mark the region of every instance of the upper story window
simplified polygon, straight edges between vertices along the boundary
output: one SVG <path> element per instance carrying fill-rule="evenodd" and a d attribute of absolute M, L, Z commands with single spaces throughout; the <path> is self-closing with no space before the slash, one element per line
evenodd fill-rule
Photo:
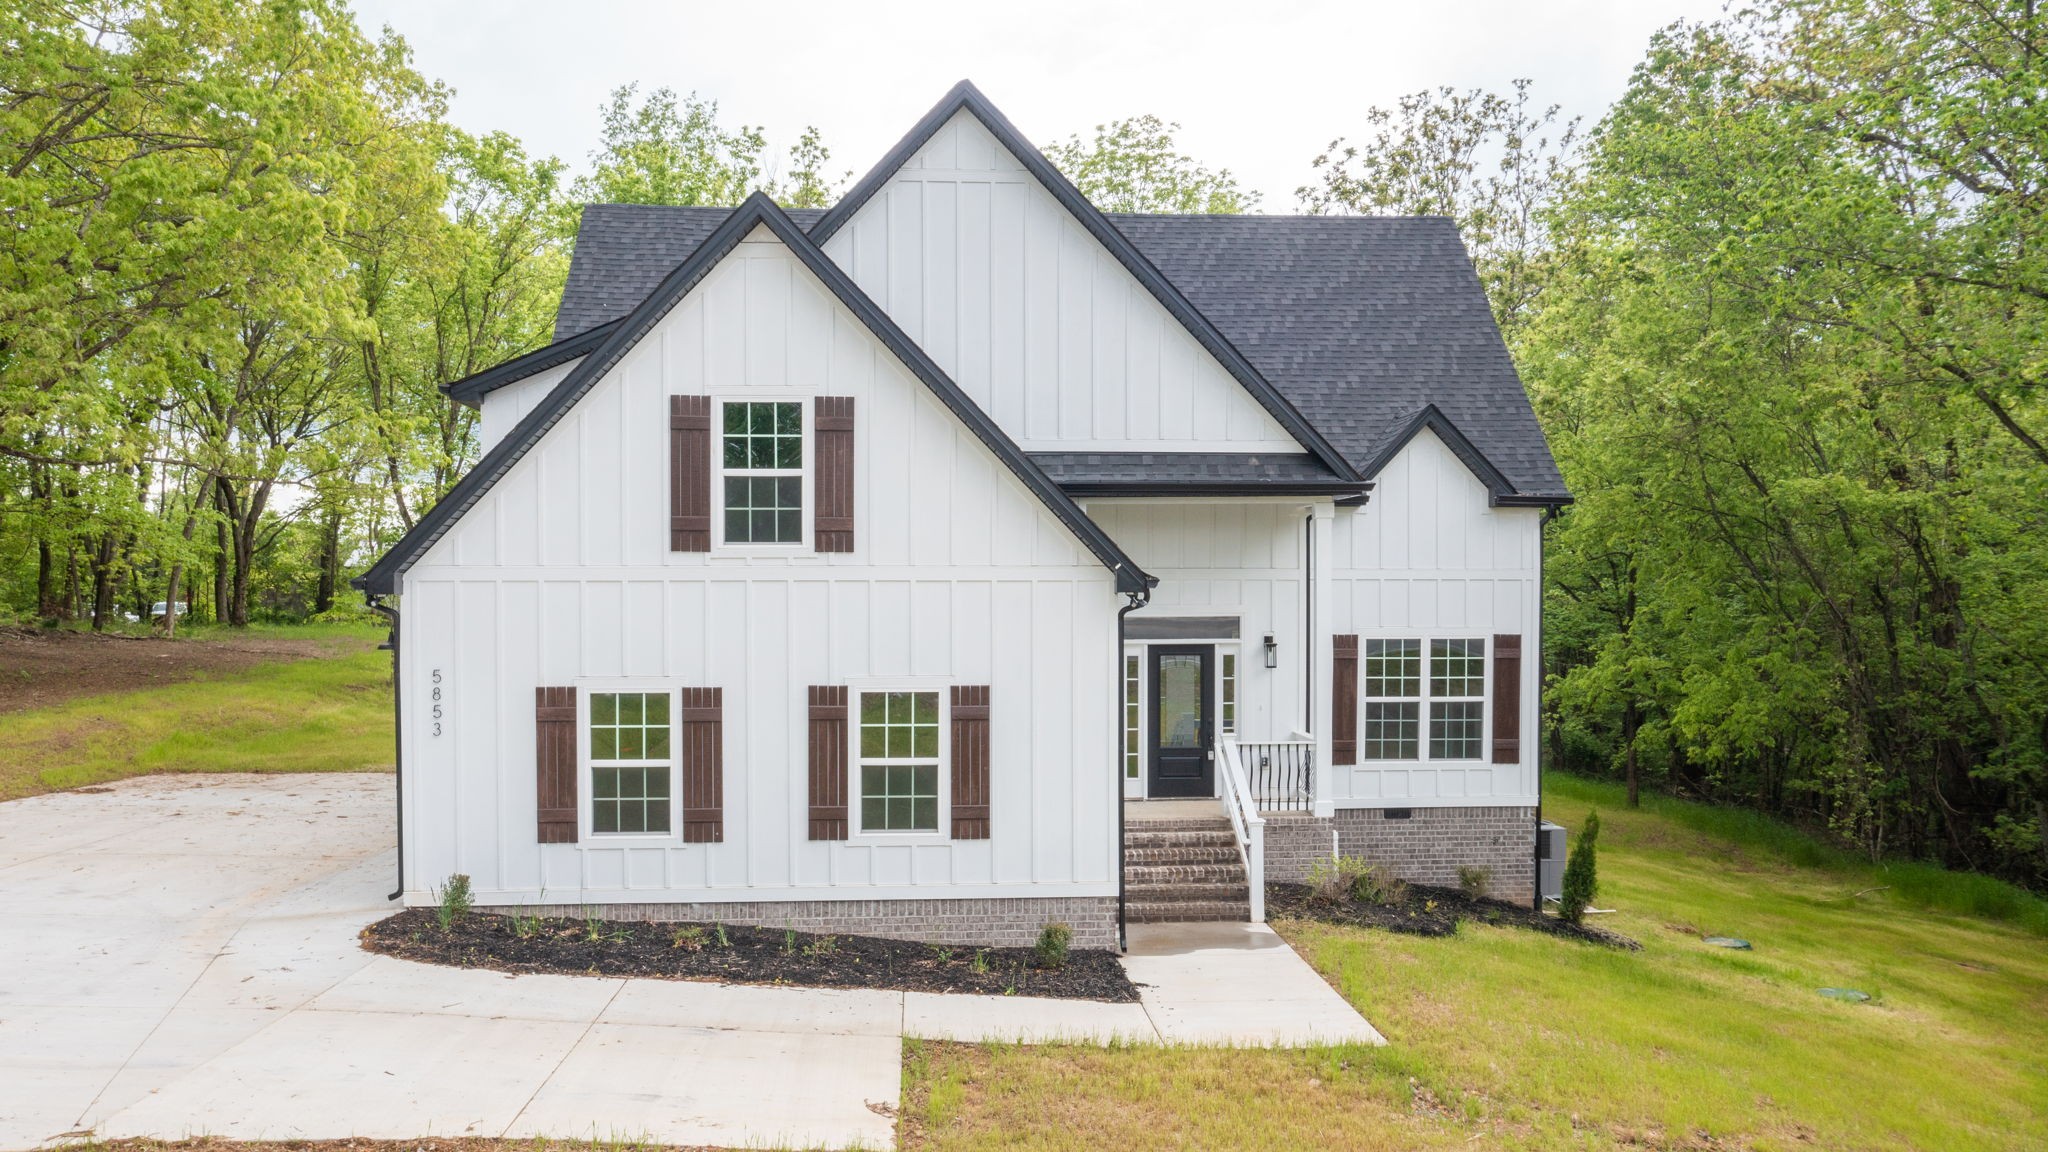
<path fill-rule="evenodd" d="M 667 834 L 671 829 L 672 762 L 669 694 L 665 692 L 592 693 L 588 731 L 592 790 L 592 833 Z"/>
<path fill-rule="evenodd" d="M 802 544 L 804 536 L 804 481 L 803 404 L 792 401 L 730 401 L 723 403 L 721 458 L 724 544 Z"/>
<path fill-rule="evenodd" d="M 936 692 L 860 692 L 858 752 L 860 827 L 861 832 L 937 832 L 939 825 L 940 695 Z"/>

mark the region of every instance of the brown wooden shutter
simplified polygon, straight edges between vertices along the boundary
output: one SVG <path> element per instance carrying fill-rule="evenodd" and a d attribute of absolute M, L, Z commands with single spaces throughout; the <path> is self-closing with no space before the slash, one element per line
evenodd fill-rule
<path fill-rule="evenodd" d="M 953 840 L 990 839 L 990 688 L 986 686 L 954 686 L 951 690 L 951 816 Z"/>
<path fill-rule="evenodd" d="M 577 719 L 576 689 L 572 687 L 538 687 L 536 697 L 537 838 L 539 843 L 573 843 L 578 840 Z"/>
<path fill-rule="evenodd" d="M 710 546 L 712 420 L 709 396 L 671 395 L 670 463 L 671 467 L 671 552 L 709 552 Z"/>
<path fill-rule="evenodd" d="M 1493 719 L 1492 762 L 1496 764 L 1516 764 L 1521 760 L 1521 660 L 1522 640 L 1520 635 L 1497 634 L 1493 638 Z"/>
<path fill-rule="evenodd" d="M 814 420 L 816 439 L 814 455 L 814 551 L 822 553 L 849 553 L 854 551 L 854 397 L 815 397 Z"/>
<path fill-rule="evenodd" d="M 843 840 L 848 838 L 848 689 L 844 686 L 810 686 L 809 694 L 809 840 Z"/>
<path fill-rule="evenodd" d="M 1358 761 L 1358 709 L 1359 705 L 1358 660 L 1359 643 L 1357 634 L 1333 636 L 1331 743 L 1331 757 L 1333 765 L 1355 765 Z"/>
<path fill-rule="evenodd" d="M 722 688 L 682 688 L 681 724 L 683 837 L 685 843 L 719 843 L 723 841 L 722 798 Z"/>

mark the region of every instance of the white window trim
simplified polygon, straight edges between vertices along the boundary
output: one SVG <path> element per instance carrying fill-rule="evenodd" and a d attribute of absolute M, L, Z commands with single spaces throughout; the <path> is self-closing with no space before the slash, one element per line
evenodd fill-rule
<path fill-rule="evenodd" d="M 671 684 L 642 681 L 577 681 L 577 749 L 579 813 L 579 831 L 583 845 L 629 846 L 666 845 L 682 843 L 679 755 L 681 746 L 679 693 Z M 595 832 L 594 769 L 600 766 L 590 754 L 590 731 L 593 697 L 597 693 L 638 693 L 669 696 L 670 751 L 666 762 L 669 773 L 669 829 L 668 833 Z M 608 762 L 605 766 L 643 766 L 663 763 L 656 760 Z"/>
<path fill-rule="evenodd" d="M 1490 634 L 1477 631 L 1444 630 L 1421 637 L 1411 633 L 1360 636 L 1358 688 L 1358 729 L 1359 757 L 1356 768 L 1410 768 L 1423 765 L 1484 766 L 1487 762 L 1486 750 L 1490 745 L 1493 722 L 1492 693 L 1495 653 Z M 1444 701 L 1478 701 L 1481 705 L 1480 756 L 1472 758 L 1435 758 L 1430 755 L 1430 704 L 1438 699 L 1431 694 L 1432 641 L 1475 639 L 1481 642 L 1482 660 L 1481 692 L 1478 697 L 1443 697 Z M 1366 695 L 1366 641 L 1387 641 L 1418 640 L 1420 647 L 1420 673 L 1419 694 L 1414 697 L 1374 697 Z M 1393 702 L 1413 702 L 1417 704 L 1417 757 L 1410 759 L 1370 759 L 1365 757 L 1365 705 L 1372 701 Z"/>
<path fill-rule="evenodd" d="M 951 682 L 895 681 L 848 682 L 848 843 L 875 845 L 903 845 L 954 844 L 951 832 L 950 804 L 951 750 Z M 938 706 L 937 807 L 936 829 L 929 831 L 903 830 L 869 830 L 862 827 L 862 809 L 860 737 L 861 698 L 865 693 L 912 692 L 936 693 Z"/>
<path fill-rule="evenodd" d="M 815 508 L 814 473 L 815 428 L 812 401 L 809 397 L 765 393 L 713 395 L 712 400 L 712 551 L 717 554 L 753 556 L 788 556 L 813 553 Z M 723 462 L 724 408 L 728 403 L 796 403 L 799 407 L 802 464 L 801 489 L 800 541 L 791 543 L 728 542 L 725 537 L 726 518 L 725 481 L 729 474 Z M 761 475 L 756 469 L 734 470 L 731 475 Z"/>

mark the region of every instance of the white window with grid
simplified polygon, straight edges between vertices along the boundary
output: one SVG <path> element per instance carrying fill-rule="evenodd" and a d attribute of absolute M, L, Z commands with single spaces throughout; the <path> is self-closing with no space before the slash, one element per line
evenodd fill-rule
<path fill-rule="evenodd" d="M 1429 760 L 1481 760 L 1484 734 L 1485 640 L 1473 639 L 1438 639 L 1430 641 L 1429 728 Z"/>
<path fill-rule="evenodd" d="M 668 691 L 590 692 L 586 729 L 586 743 L 591 795 L 591 834 L 598 836 L 623 835 L 667 836 L 671 831 L 674 770 L 671 697 Z"/>
<path fill-rule="evenodd" d="M 1419 722 L 1422 679 L 1420 640 L 1407 639 L 1369 639 L 1364 642 L 1364 709 L 1362 718 L 1360 755 L 1363 760 L 1411 760 L 1419 758 Z"/>
<path fill-rule="evenodd" d="M 725 546 L 801 546 L 809 536 L 804 504 L 807 458 L 804 431 L 804 403 L 795 400 L 757 401 L 727 400 L 720 404 L 718 512 L 719 540 Z"/>
<path fill-rule="evenodd" d="M 1236 736 L 1238 729 L 1237 723 L 1238 703 L 1237 658 L 1236 653 L 1224 652 L 1219 655 L 1219 714 L 1220 732 L 1224 735 Z"/>
<path fill-rule="evenodd" d="M 1142 737 L 1141 712 L 1142 698 L 1141 657 L 1134 654 L 1126 654 L 1124 666 L 1125 699 L 1124 740 L 1125 778 L 1133 782 L 1140 777 L 1142 764 Z"/>
<path fill-rule="evenodd" d="M 860 834 L 938 833 L 944 798 L 940 768 L 943 758 L 941 693 L 934 691 L 860 691 L 856 743 L 856 775 Z"/>

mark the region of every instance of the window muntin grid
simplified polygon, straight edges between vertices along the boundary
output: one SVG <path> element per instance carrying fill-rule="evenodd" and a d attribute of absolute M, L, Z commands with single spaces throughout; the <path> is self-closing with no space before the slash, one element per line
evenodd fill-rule
<path fill-rule="evenodd" d="M 1362 759 L 1371 760 L 1410 760 L 1419 758 L 1419 700 L 1422 684 L 1421 641 L 1413 639 L 1369 639 L 1365 641 L 1365 701 L 1360 734 Z"/>
<path fill-rule="evenodd" d="M 1125 690 L 1125 777 L 1134 780 L 1140 777 L 1142 732 L 1141 721 L 1141 659 L 1135 655 L 1126 655 L 1124 668 Z"/>
<path fill-rule="evenodd" d="M 665 692 L 592 693 L 591 697 L 587 744 L 592 781 L 592 834 L 667 834 L 671 829 L 672 747 L 670 695 Z"/>
<path fill-rule="evenodd" d="M 1219 717 L 1221 732 L 1226 735 L 1235 735 L 1237 731 L 1237 656 L 1233 653 L 1222 653 L 1220 657 L 1219 691 L 1220 695 Z"/>
<path fill-rule="evenodd" d="M 1483 754 L 1485 671 L 1485 642 L 1482 638 L 1432 639 L 1429 674 L 1430 682 L 1429 759 L 1435 760 L 1480 760 Z"/>
<path fill-rule="evenodd" d="M 723 404 L 721 451 L 723 482 L 723 540 L 729 544 L 801 544 L 803 537 L 803 468 L 802 405 L 797 402 L 730 401 Z"/>
<path fill-rule="evenodd" d="M 938 830 L 939 788 L 939 694 L 935 692 L 883 691 L 860 693 L 859 759 L 861 831 L 866 832 L 933 832 Z"/>
<path fill-rule="evenodd" d="M 1366 639 L 1359 757 L 1365 761 L 1432 760 L 1478 760 L 1483 758 L 1485 716 L 1485 640 L 1478 638 L 1433 639 L 1425 646 L 1421 639 Z M 1423 732 L 1425 706 L 1428 726 Z"/>

